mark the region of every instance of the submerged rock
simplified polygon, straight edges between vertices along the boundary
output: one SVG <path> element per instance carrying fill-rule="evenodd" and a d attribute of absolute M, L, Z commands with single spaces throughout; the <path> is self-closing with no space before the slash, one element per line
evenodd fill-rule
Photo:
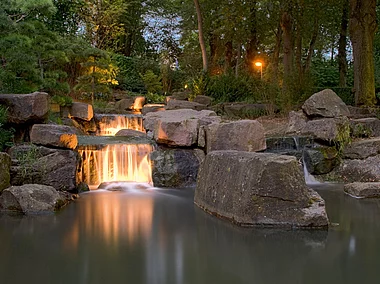
<path fill-rule="evenodd" d="M 10 186 L 10 174 L 11 162 L 11 158 L 7 153 L 1 152 L 0 153 L 0 192 L 6 188 Z"/>
<path fill-rule="evenodd" d="M 306 114 L 310 117 L 318 117 L 333 118 L 345 116 L 349 116 L 350 114 L 348 107 L 336 93 L 329 89 L 322 90 L 324 91 L 316 93 L 306 100 L 302 108 Z"/>
<path fill-rule="evenodd" d="M 348 194 L 354 197 L 359 198 L 379 198 L 380 196 L 380 182 L 365 182 L 367 183 L 361 182 L 354 182 L 356 183 L 352 183 L 344 185 L 344 191 Z"/>
<path fill-rule="evenodd" d="M 297 161 L 294 157 L 263 153 L 255 153 L 232 151 L 215 151 L 207 155 L 200 168 L 194 202 L 198 206 L 206 211 L 244 226 L 271 226 L 310 228 L 327 228 L 328 222 L 324 201 L 317 193 L 306 186 L 303 174 Z"/>
<path fill-rule="evenodd" d="M 35 124 L 32 128 L 30 138 L 32 143 L 45 146 L 49 146 L 61 148 L 75 149 L 78 143 L 77 136 L 77 130 L 74 128 L 69 126 L 49 124 Z"/>
<path fill-rule="evenodd" d="M 35 184 L 26 184 L 21 186 L 13 186 L 4 190 L 0 197 L 0 209 L 4 211 L 13 211 L 28 214 L 44 213 L 53 212 L 58 209 L 67 204 L 69 196 L 63 196 L 56 190 L 50 186 Z"/>
<path fill-rule="evenodd" d="M 204 151 L 197 149 L 193 150 L 187 149 L 159 149 L 159 150 L 152 152 L 150 156 L 152 163 L 152 177 L 154 186 L 159 187 L 174 187 L 181 188 L 195 185 L 197 178 L 199 167 L 204 159 Z"/>

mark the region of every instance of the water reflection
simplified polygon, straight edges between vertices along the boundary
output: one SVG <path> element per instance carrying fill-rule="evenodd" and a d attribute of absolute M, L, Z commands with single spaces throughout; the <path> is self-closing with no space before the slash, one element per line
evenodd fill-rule
<path fill-rule="evenodd" d="M 193 192 L 188 190 L 152 190 L 144 188 L 131 189 L 121 192 L 98 191 L 86 194 L 76 203 L 56 215 L 18 218 L 0 215 L 0 272 L 5 283 L 145 283 L 149 284 L 192 283 L 342 283 L 377 283 L 377 267 L 380 263 L 378 239 L 380 235 L 380 225 L 377 221 L 380 211 L 379 202 L 374 200 L 355 200 L 344 195 L 339 188 L 318 190 L 325 199 L 330 220 L 340 225 L 331 228 L 329 232 L 317 231 L 293 231 L 250 229 L 243 229 L 217 219 L 194 207 L 192 202 Z"/>

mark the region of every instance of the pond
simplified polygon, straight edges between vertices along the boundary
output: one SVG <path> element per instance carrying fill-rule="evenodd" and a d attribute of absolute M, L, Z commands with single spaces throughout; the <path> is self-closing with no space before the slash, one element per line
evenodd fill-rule
<path fill-rule="evenodd" d="M 328 215 L 333 225 L 328 232 L 318 231 L 291 231 L 241 228 L 210 216 L 194 206 L 192 202 L 194 190 L 156 189 L 139 187 L 124 191 L 113 192 L 100 190 L 83 194 L 79 200 L 55 215 L 39 216 L 0 216 L 0 271 L 1 283 L 145 283 L 149 284 L 192 283 L 335 283 L 378 283 L 380 262 L 380 200 L 357 200 L 343 194 L 341 186 L 319 186 L 318 191 L 326 200 Z"/>

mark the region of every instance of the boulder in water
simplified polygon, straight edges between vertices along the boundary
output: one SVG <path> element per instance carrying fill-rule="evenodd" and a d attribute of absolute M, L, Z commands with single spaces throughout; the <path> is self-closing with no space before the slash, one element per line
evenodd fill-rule
<path fill-rule="evenodd" d="M 200 165 L 204 159 L 204 151 L 197 149 L 193 150 L 187 149 L 159 149 L 151 153 L 150 157 L 152 162 L 152 177 L 154 186 L 161 187 L 172 187 L 181 188 L 195 185 Z"/>
<path fill-rule="evenodd" d="M 68 201 L 66 196 L 61 196 L 57 190 L 50 186 L 35 184 L 27 184 L 20 186 L 13 186 L 8 188 L 3 191 L 0 197 L 0 209 L 4 211 L 11 211 L 18 212 L 26 214 L 33 214 L 53 212 L 58 209 L 65 205 Z"/>
<path fill-rule="evenodd" d="M 348 194 L 354 197 L 359 198 L 379 198 L 380 196 L 380 182 L 354 182 L 356 183 L 352 183 L 344 185 L 344 191 Z"/>
<path fill-rule="evenodd" d="M 327 228 L 328 222 L 324 201 L 317 193 L 306 186 L 302 171 L 295 157 L 264 153 L 255 153 L 235 151 L 216 151 L 208 154 L 202 164 L 199 172 L 194 202 L 201 208 L 210 213 L 227 219 L 243 226 L 258 226 L 271 227 L 275 226 L 305 228 Z"/>
<path fill-rule="evenodd" d="M 120 129 L 115 135 L 115 136 L 119 136 L 134 137 L 142 137 L 146 138 L 147 137 L 146 133 L 140 131 L 129 129 Z"/>

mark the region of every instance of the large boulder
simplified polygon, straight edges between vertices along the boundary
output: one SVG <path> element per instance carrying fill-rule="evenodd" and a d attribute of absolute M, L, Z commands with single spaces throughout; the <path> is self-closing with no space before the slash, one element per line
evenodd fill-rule
<path fill-rule="evenodd" d="M 195 102 L 186 101 L 182 100 L 177 100 L 173 99 L 168 101 L 166 106 L 165 107 L 166 110 L 170 110 L 187 109 L 191 109 L 199 111 L 207 109 L 207 107 L 206 105 Z"/>
<path fill-rule="evenodd" d="M 199 171 L 194 203 L 201 208 L 210 213 L 230 220 L 235 223 L 245 226 L 272 226 L 311 228 L 327 228 L 328 220 L 323 199 L 317 193 L 306 186 L 303 174 L 296 158 L 267 153 L 254 153 L 235 151 L 216 151 L 207 155 Z"/>
<path fill-rule="evenodd" d="M 365 159 L 344 159 L 339 166 L 334 169 L 325 179 L 349 183 L 358 182 L 380 182 L 380 155 L 375 155 L 377 156 L 372 156 Z"/>
<path fill-rule="evenodd" d="M 349 116 L 350 114 L 349 109 L 339 96 L 336 95 L 336 93 L 329 89 L 326 89 L 317 93 L 316 93 L 306 100 L 302 108 L 306 114 L 310 117 L 319 117 L 332 118 L 344 116 Z"/>
<path fill-rule="evenodd" d="M 51 186 L 60 191 L 74 191 L 77 184 L 76 178 L 78 154 L 72 150 L 52 149 L 41 146 L 30 145 L 13 146 L 9 152 L 12 159 L 11 176 L 11 185 L 36 184 L 41 184 Z"/>
<path fill-rule="evenodd" d="M 75 149 L 78 143 L 77 136 L 77 130 L 74 128 L 69 126 L 49 124 L 35 124 L 32 128 L 30 138 L 32 143 L 49 147 L 55 147 L 62 148 Z"/>
<path fill-rule="evenodd" d="M 11 158 L 7 153 L 1 152 L 0 153 L 0 192 L 6 188 L 10 186 L 10 174 L 11 162 Z"/>
<path fill-rule="evenodd" d="M 380 196 L 380 182 L 355 182 L 353 183 L 345 184 L 344 187 L 344 191 L 351 196 L 357 198 L 379 198 Z"/>
<path fill-rule="evenodd" d="M 222 107 L 223 111 L 226 115 L 230 117 L 243 118 L 258 118 L 258 117 L 272 113 L 278 112 L 278 107 L 272 104 L 253 104 L 238 102 L 236 103 L 223 103 Z"/>
<path fill-rule="evenodd" d="M 288 125 L 286 133 L 291 134 L 298 134 L 302 133 L 306 125 L 308 120 L 306 116 L 302 110 L 300 111 L 294 112 L 296 111 L 291 111 L 289 114 L 289 118 Z"/>
<path fill-rule="evenodd" d="M 174 110 L 150 113 L 147 114 L 144 118 L 144 126 L 149 136 L 155 139 L 159 143 L 174 146 L 183 146 L 187 147 L 196 145 L 198 141 L 198 133 L 200 127 L 213 123 L 219 123 L 221 119 L 212 111 L 205 110 L 201 111 L 197 111 L 188 109 L 182 110 Z"/>
<path fill-rule="evenodd" d="M 266 143 L 264 129 L 260 122 L 253 120 L 241 120 L 235 122 L 215 124 L 211 124 L 205 127 L 206 135 L 206 143 L 207 153 L 218 150 L 232 150 L 253 152 L 256 151 L 261 151 L 266 149 Z"/>
<path fill-rule="evenodd" d="M 300 134 L 307 136 L 312 136 L 316 140 L 321 140 L 326 142 L 330 142 L 338 139 L 343 135 L 349 135 L 349 123 L 347 118 L 325 118 L 323 119 L 311 120 L 307 122 L 303 129 L 301 130 Z M 348 131 L 348 133 L 343 133 L 344 131 Z"/>
<path fill-rule="evenodd" d="M 365 159 L 371 156 L 375 156 L 379 154 L 380 154 L 380 138 L 374 138 L 370 139 L 362 140 L 352 142 L 351 144 L 344 148 L 343 153 L 343 157 L 346 159 Z"/>
<path fill-rule="evenodd" d="M 65 197 L 61 196 L 58 191 L 54 188 L 50 186 L 35 184 L 26 184 L 21 186 L 13 186 L 8 188 L 3 191 L 0 197 L 0 209 L 4 211 L 14 211 L 26 214 L 33 214 L 53 212 L 63 206 L 67 202 Z"/>
<path fill-rule="evenodd" d="M 45 121 L 48 115 L 49 108 L 48 95 L 47 93 L 39 92 L 28 94 L 0 94 L 0 105 L 4 105 L 8 107 L 8 122 L 13 124 L 36 123 L 41 123 Z"/>
<path fill-rule="evenodd" d="M 94 113 L 92 105 L 85 103 L 78 102 L 74 102 L 71 107 L 70 112 L 70 116 L 76 118 L 83 119 L 81 120 L 89 121 L 94 117 Z"/>
<path fill-rule="evenodd" d="M 193 150 L 187 149 L 159 149 L 151 153 L 150 158 L 152 162 L 152 177 L 154 186 L 161 187 L 166 187 L 181 188 L 195 185 L 199 168 L 205 156 L 203 151 L 198 149 Z"/>

